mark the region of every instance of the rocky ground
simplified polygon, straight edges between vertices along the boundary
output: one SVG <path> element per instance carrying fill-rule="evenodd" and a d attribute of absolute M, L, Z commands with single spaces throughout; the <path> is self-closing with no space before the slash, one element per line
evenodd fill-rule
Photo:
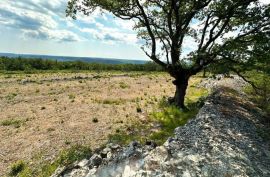
<path fill-rule="evenodd" d="M 119 130 L 131 134 L 138 131 L 134 125 L 140 125 L 146 122 L 150 121 L 150 114 L 158 109 L 158 103 L 166 96 L 173 96 L 175 89 L 172 83 L 172 79 L 167 73 L 145 72 L 98 72 L 84 71 L 80 72 L 62 71 L 56 72 L 48 72 L 32 74 L 18 73 L 0 73 L 0 177 L 5 176 L 10 170 L 12 165 L 21 160 L 28 164 L 34 171 L 39 169 L 43 166 L 50 163 L 64 150 L 69 149 L 77 144 L 94 149 L 103 145 L 111 139 L 114 135 L 118 134 Z M 196 76 L 191 79 L 189 89 L 187 95 L 190 101 L 196 101 L 200 95 L 206 94 L 206 90 L 194 87 L 200 82 L 201 78 Z M 153 132 L 159 128 L 154 127 Z"/>
<path fill-rule="evenodd" d="M 144 176 L 177 176 L 190 177 L 201 176 L 226 177 L 235 176 L 266 177 L 270 176 L 270 153 L 268 144 L 260 136 L 258 132 L 263 126 L 260 122 L 261 116 L 260 110 L 247 100 L 244 94 L 239 94 L 242 81 L 238 77 L 223 80 L 217 78 L 215 82 L 202 82 L 201 84 L 205 86 L 214 83 L 211 87 L 216 86 L 215 90 L 209 97 L 195 119 L 191 120 L 184 126 L 176 129 L 174 137 L 168 139 L 162 146 L 156 147 L 154 142 L 148 142 L 143 146 L 133 141 L 128 147 L 121 147 L 117 145 L 108 144 L 106 148 L 101 151 L 96 153 L 90 158 L 76 163 L 69 167 L 59 168 L 53 176 L 74 177 L 80 176 L 85 177 L 89 177 L 94 176 L 98 177 L 113 176 L 120 176 L 124 177 L 133 176 L 139 177 Z M 231 90 L 232 87 L 238 86 L 236 90 Z"/>

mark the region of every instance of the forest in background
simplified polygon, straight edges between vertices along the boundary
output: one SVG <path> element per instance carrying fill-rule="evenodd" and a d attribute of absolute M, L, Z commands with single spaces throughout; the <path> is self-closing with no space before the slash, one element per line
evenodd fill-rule
<path fill-rule="evenodd" d="M 35 59 L 25 58 L 17 57 L 19 58 L 0 57 L 0 70 L 9 71 L 22 71 L 45 70 L 82 70 L 105 71 L 113 71 L 111 70 L 118 71 L 162 71 L 162 67 L 157 64 L 153 62 L 148 62 L 144 64 L 116 64 L 94 63 L 89 63 L 81 61 L 61 61 L 46 59 L 41 59 L 39 58 Z"/>

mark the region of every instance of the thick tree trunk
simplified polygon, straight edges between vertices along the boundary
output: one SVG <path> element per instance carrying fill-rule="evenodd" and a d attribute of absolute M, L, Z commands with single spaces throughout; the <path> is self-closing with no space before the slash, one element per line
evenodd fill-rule
<path fill-rule="evenodd" d="M 176 90 L 175 95 L 173 99 L 174 104 L 180 108 L 182 109 L 186 109 L 184 102 L 186 94 L 186 89 L 187 91 L 189 77 L 184 77 L 176 79 L 173 83 L 176 87 Z"/>

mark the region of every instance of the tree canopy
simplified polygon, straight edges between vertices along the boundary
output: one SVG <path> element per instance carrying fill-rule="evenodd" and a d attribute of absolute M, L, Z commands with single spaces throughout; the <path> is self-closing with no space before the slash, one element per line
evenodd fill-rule
<path fill-rule="evenodd" d="M 142 48 L 146 55 L 158 64 L 165 68 L 175 80 L 174 83 L 179 91 L 185 90 L 190 76 L 194 75 L 210 64 L 228 62 L 232 63 L 249 64 L 254 63 L 256 56 L 253 51 L 260 53 L 261 46 L 269 45 L 268 41 L 262 39 L 270 34 L 270 5 L 261 3 L 257 0 L 70 0 L 68 4 L 67 15 L 76 18 L 76 13 L 81 12 L 86 15 L 90 15 L 93 11 L 98 10 L 102 12 L 108 12 L 121 19 L 134 21 L 134 29 L 137 33 L 139 38 L 143 40 Z M 180 100 L 175 100 L 180 107 L 183 107 L 183 98 Z M 176 93 L 175 97 L 184 97 L 185 91 L 179 95 Z"/>

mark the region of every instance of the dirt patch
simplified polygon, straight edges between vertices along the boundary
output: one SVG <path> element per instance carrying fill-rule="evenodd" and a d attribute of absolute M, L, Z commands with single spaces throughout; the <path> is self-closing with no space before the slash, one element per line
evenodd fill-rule
<path fill-rule="evenodd" d="M 89 146 L 95 148 L 106 142 L 108 135 L 134 122 L 146 119 L 148 114 L 155 106 L 158 100 L 165 96 L 173 96 L 174 89 L 169 76 L 163 73 L 154 74 L 132 73 L 123 75 L 123 73 L 46 73 L 44 74 L 36 74 L 0 75 L 0 138 L 0 176 L 6 172 L 9 165 L 18 160 L 29 160 L 42 161 L 52 159 L 61 149 L 69 147 L 75 144 L 80 144 Z M 139 106 L 142 112 L 137 111 Z"/>

